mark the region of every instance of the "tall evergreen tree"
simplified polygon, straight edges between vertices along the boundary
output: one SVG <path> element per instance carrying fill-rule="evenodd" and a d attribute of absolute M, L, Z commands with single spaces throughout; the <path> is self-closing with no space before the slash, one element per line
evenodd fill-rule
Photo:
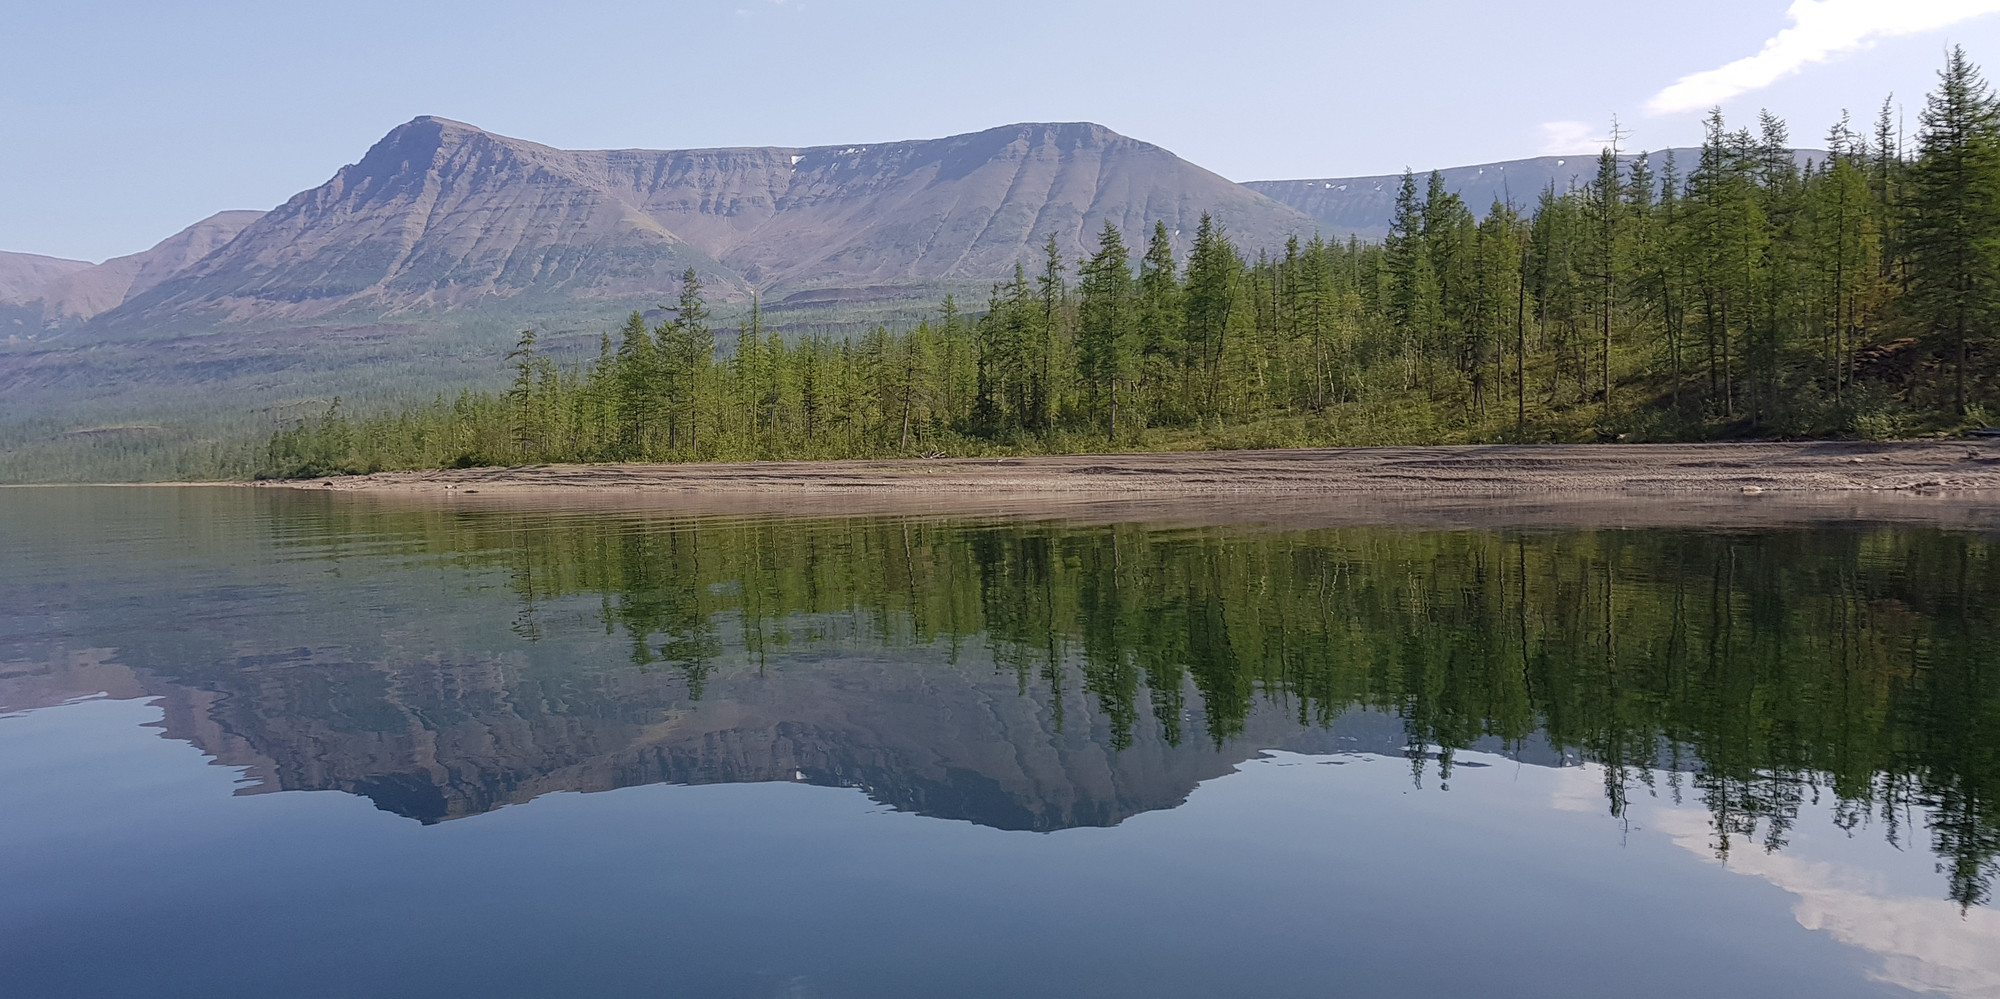
<path fill-rule="evenodd" d="M 1151 410 L 1156 421 L 1164 417 L 1175 396 L 1171 392 L 1173 370 L 1183 363 L 1178 350 L 1182 331 L 1181 291 L 1172 240 L 1163 221 L 1157 221 L 1140 264 L 1138 283 L 1137 323 L 1140 339 L 1140 376 L 1145 385 L 1145 403 Z"/>
<path fill-rule="evenodd" d="M 1595 284 L 1594 307 L 1600 340 L 1598 380 L 1604 415 L 1608 419 L 1612 412 L 1614 387 L 1612 369 L 1614 316 L 1621 279 L 1622 241 L 1625 235 L 1626 191 L 1616 150 L 1608 146 L 1599 155 L 1595 177 L 1585 188 L 1584 199 L 1589 219 L 1589 248 L 1586 274 Z"/>
<path fill-rule="evenodd" d="M 1079 292 L 1078 369 L 1093 399 L 1094 407 L 1106 415 L 1107 440 L 1117 442 L 1120 383 L 1129 378 L 1134 358 L 1134 322 L 1136 311 L 1128 251 L 1118 230 L 1108 219 L 1099 236 L 1099 250 L 1081 266 Z"/>
<path fill-rule="evenodd" d="M 659 380 L 656 344 L 642 314 L 634 309 L 622 328 L 616 356 L 618 363 L 614 407 L 618 424 L 615 440 L 615 456 L 621 460 L 639 460 L 645 456 L 652 424 L 659 414 Z"/>
<path fill-rule="evenodd" d="M 1969 356 L 1972 344 L 1990 337 L 2000 286 L 2000 136 L 1996 136 L 1996 102 L 1986 83 L 1961 48 L 1954 48 L 1924 109 L 1917 161 L 1911 169 L 1905 245 L 1910 258 L 1913 316 L 1947 356 L 1953 372 L 1953 407 L 1961 417 L 1967 412 Z"/>
<path fill-rule="evenodd" d="M 700 397 L 713 364 L 715 347 L 714 334 L 708 323 L 710 316 L 696 271 L 690 267 L 682 274 L 682 288 L 672 319 L 663 323 L 656 334 L 668 425 L 669 449 L 678 449 L 678 430 L 683 419 L 688 424 L 690 456 L 699 457 L 699 415 Z"/>
<path fill-rule="evenodd" d="M 1053 429 L 1058 396 L 1059 359 L 1066 333 L 1064 307 L 1067 288 L 1064 276 L 1066 269 L 1055 235 L 1051 234 L 1045 243 L 1043 270 L 1036 280 L 1040 310 L 1036 318 L 1033 345 L 1036 366 L 1030 395 L 1028 425 L 1037 431 L 1046 432 Z"/>
<path fill-rule="evenodd" d="M 1406 371 L 1405 381 L 1412 386 L 1418 384 L 1415 371 L 1409 367 L 1428 330 L 1434 283 L 1430 258 L 1423 241 L 1425 203 L 1419 197 L 1414 176 L 1407 168 L 1402 177 L 1395 200 L 1388 234 L 1384 242 L 1384 269 L 1388 287 L 1387 319 L 1400 338 Z"/>
<path fill-rule="evenodd" d="M 1221 227 L 1208 213 L 1203 214 L 1191 249 L 1183 295 L 1184 339 L 1197 366 L 1203 415 L 1213 417 L 1221 414 L 1223 362 L 1243 264 Z"/>

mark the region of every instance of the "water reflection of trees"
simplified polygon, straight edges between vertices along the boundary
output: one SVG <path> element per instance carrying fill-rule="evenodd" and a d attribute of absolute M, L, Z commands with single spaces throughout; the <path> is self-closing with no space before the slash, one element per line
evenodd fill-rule
<path fill-rule="evenodd" d="M 431 544 L 476 561 L 508 566 L 525 613 L 516 630 L 536 634 L 535 608 L 552 596 L 597 595 L 604 625 L 628 641 L 635 666 L 681 670 L 696 697 L 713 662 L 736 642 L 752 657 L 800 639 L 800 620 L 841 621 L 868 644 L 985 646 L 999 665 L 1055 686 L 1079 683 L 1110 720 L 1115 745 L 1125 746 L 1148 714 L 1177 745 L 1187 712 L 1200 712 L 1207 738 L 1228 742 L 1259 699 L 1284 705 L 1302 725 L 1324 724 L 1353 706 L 1392 711 L 1404 718 L 1413 768 L 1449 778 L 1453 752 L 1489 736 L 1515 742 L 1534 734 L 1605 766 L 1608 807 L 1621 814 L 1634 789 L 1697 797 L 1712 812 L 1717 850 L 1782 847 L 1803 803 L 1831 795 L 1842 827 L 1876 826 L 1894 840 L 1925 834 L 1962 905 L 1986 901 L 2000 855 L 2000 560 L 1985 537 L 1923 529 L 1855 528 L 1728 533 L 1629 531 L 1494 533 L 1352 529 L 1288 532 L 1160 530 L 1137 526 L 971 525 L 912 519 L 687 521 L 438 514 L 425 525 Z"/>

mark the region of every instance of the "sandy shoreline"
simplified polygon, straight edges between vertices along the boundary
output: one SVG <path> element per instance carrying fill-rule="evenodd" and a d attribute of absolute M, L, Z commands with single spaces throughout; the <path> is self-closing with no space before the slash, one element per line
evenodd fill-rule
<path fill-rule="evenodd" d="M 621 511 L 653 515 L 833 516 L 887 514 L 1026 517 L 1189 524 L 1274 523 L 1296 526 L 1399 524 L 1447 528 L 1509 525 L 1734 527 L 1856 521 L 1902 522 L 1985 530 L 2000 524 L 2000 442 L 1978 442 L 1406 447 L 879 461 L 721 463 L 682 465 L 572 465 L 420 471 L 261 484 L 260 488 L 427 506 L 550 511 Z"/>
<path fill-rule="evenodd" d="M 1523 496 L 1553 493 L 1694 494 L 2000 491 L 2000 442 L 1842 442 L 1658 445 L 1483 446 L 1314 449 L 957 459 L 669 464 L 563 465 L 398 472 L 261 484 L 265 487 L 401 494 L 451 493 L 512 494 L 566 492 L 768 496 L 887 493 L 1029 498 L 1056 494 L 1130 497 L 1363 494 Z"/>

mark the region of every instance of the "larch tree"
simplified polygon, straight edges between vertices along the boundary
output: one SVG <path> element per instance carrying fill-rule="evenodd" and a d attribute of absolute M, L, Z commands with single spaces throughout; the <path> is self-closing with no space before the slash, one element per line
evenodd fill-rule
<path fill-rule="evenodd" d="M 1910 260 L 1912 316 L 1938 345 L 1953 370 L 1953 407 L 1960 417 L 1967 413 L 1969 355 L 1973 342 L 1988 337 L 1996 310 L 1995 295 L 2000 292 L 2000 136 L 1996 136 L 1996 100 L 1961 48 L 1954 48 L 1922 115 L 1918 154 L 1911 170 L 1904 241 Z"/>
<path fill-rule="evenodd" d="M 1118 437 L 1119 384 L 1128 378 L 1133 359 L 1135 305 L 1128 250 L 1118 229 L 1107 219 L 1099 236 L 1099 250 L 1080 267 L 1078 334 L 1078 370 L 1092 397 L 1093 406 L 1105 414 L 1107 439 L 1115 444 Z"/>

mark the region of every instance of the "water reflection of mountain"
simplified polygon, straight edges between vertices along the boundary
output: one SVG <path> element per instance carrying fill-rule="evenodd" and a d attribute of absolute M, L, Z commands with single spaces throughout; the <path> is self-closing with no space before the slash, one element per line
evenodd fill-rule
<path fill-rule="evenodd" d="M 155 696 L 165 709 L 164 734 L 193 743 L 223 764 L 246 768 L 246 791 L 340 790 L 368 797 L 381 809 L 428 823 L 484 812 L 554 791 L 597 791 L 655 783 L 693 784 L 788 781 L 859 788 L 891 808 L 1007 829 L 1041 831 L 1115 824 L 1137 813 L 1177 806 L 1199 782 L 1225 773 L 1263 748 L 1313 753 L 1404 753 L 1406 734 L 1398 718 L 1378 712 L 1355 711 L 1326 726 L 1303 726 L 1282 710 L 1259 710 L 1224 748 L 1204 739 L 1169 744 L 1151 723 L 1130 744 L 1113 751 L 1105 721 L 1077 691 L 1066 691 L 1060 725 L 1050 692 L 1038 684 L 1022 690 L 1014 675 L 879 656 L 806 657 L 781 669 L 738 669 L 712 677 L 701 701 L 691 701 L 679 676 L 657 673 L 596 687 L 610 677 L 578 675 L 556 692 L 502 664 L 419 663 L 384 673 L 364 664 L 285 662 L 236 674 L 245 680 L 226 689 L 190 687 L 92 661 L 65 678 L 44 677 L 50 689 L 106 688 L 121 696 Z M 1530 762 L 1559 763 L 1562 758 L 1536 740 L 1512 751 Z M 352 688 L 380 679 L 381 700 L 357 701 Z"/>
<path fill-rule="evenodd" d="M 717 519 L 390 508 L 323 497 L 259 497 L 240 567 L 189 589 L 179 609 L 208 623 L 103 621 L 94 626 L 170 705 L 168 729 L 279 788 L 342 788 L 428 822 L 556 791 L 673 782 L 797 779 L 860 786 L 890 806 L 1017 829 L 1103 824 L 1179 802 L 1194 785 L 1264 748 L 1410 751 L 1430 774 L 1472 746 L 1604 763 L 1608 809 L 1665 770 L 1710 811 L 1716 849 L 1781 849 L 1803 801 L 1830 794 L 1842 827 L 1927 843 L 1961 904 L 1987 899 L 2000 850 L 2000 567 L 1991 537 L 1964 531 L 1858 525 L 1752 531 L 1487 531 L 1198 529 L 889 517 L 837 520 Z"/>

